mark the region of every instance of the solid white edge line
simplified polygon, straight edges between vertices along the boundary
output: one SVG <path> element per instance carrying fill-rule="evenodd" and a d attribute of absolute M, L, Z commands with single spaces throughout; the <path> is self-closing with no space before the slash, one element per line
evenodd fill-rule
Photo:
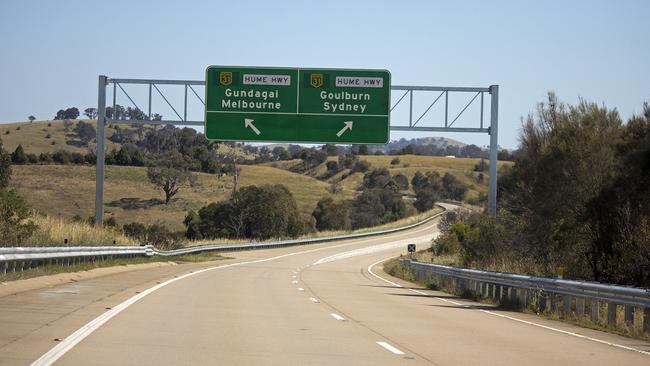
<path fill-rule="evenodd" d="M 305 254 L 347 246 L 358 245 L 361 243 L 377 239 L 377 237 L 365 240 L 318 248 L 297 252 L 289 253 L 273 257 L 251 261 L 234 263 L 202 269 L 182 275 L 156 285 L 126 300 L 92 320 L 64 339 L 36 360 L 30 365 L 37 366 L 50 366 L 76 345 L 108 321 L 133 304 L 151 293 L 176 281 L 205 272 L 213 270 L 258 263 L 270 261 L 297 255 Z M 398 236 L 404 234 L 400 232 L 388 236 Z M 300 271 L 301 267 L 296 270 Z M 415 232 L 422 230 L 421 228 Z"/>
<path fill-rule="evenodd" d="M 345 321 L 345 318 L 335 313 L 330 313 L 330 317 L 331 316 L 335 319 L 339 321 Z"/>
<path fill-rule="evenodd" d="M 529 321 L 490 311 L 481 309 L 476 309 L 479 311 L 491 315 L 510 320 L 545 329 L 567 335 L 606 345 L 622 349 L 639 353 L 650 356 L 650 352 L 627 346 L 610 342 L 603 340 L 575 333 L 536 323 Z M 376 262 L 372 264 L 368 267 L 368 272 L 375 277 L 385 282 L 397 287 L 403 288 L 403 286 L 379 276 L 372 271 L 373 266 L 386 261 L 394 257 L 389 257 Z M 433 298 L 438 300 L 467 308 L 471 308 L 471 306 L 446 299 L 430 295 L 421 291 L 409 289 L 408 290 L 418 294 L 430 296 Z"/>
<path fill-rule="evenodd" d="M 387 350 L 393 353 L 394 354 L 400 355 L 404 355 L 405 353 L 393 346 L 386 342 L 381 341 L 377 341 L 376 343 Z"/>

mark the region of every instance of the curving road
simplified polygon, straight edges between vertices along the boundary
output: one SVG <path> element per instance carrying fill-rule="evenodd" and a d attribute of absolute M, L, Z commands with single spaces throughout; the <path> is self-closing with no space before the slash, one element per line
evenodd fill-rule
<path fill-rule="evenodd" d="M 232 254 L 233 260 L 140 270 L 0 298 L 0 364 L 15 365 L 55 361 L 58 365 L 435 365 L 650 365 L 650 344 L 520 313 L 511 313 L 456 298 L 443 293 L 418 288 L 382 273 L 380 261 L 404 252 L 408 242 L 428 243 L 435 230 L 435 222 L 406 232 L 378 237 L 299 247 Z"/>

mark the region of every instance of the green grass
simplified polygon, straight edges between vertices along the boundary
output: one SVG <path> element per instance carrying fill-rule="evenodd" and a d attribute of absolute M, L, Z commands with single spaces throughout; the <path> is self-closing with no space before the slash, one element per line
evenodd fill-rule
<path fill-rule="evenodd" d="M 104 209 L 107 217 L 113 217 L 121 224 L 137 221 L 146 224 L 161 222 L 176 231 L 185 229 L 182 222 L 189 209 L 196 210 L 207 204 L 227 199 L 231 195 L 233 184 L 232 177 L 198 173 L 198 185 L 191 188 L 183 188 L 168 205 L 162 204 L 164 193 L 149 184 L 146 175 L 146 168 L 132 167 L 106 166 Z M 85 218 L 94 214 L 95 182 L 95 167 L 74 165 L 14 165 L 11 184 L 22 194 L 34 209 L 49 216 L 68 218 L 79 215 Z M 267 166 L 253 166 L 241 165 L 240 187 L 251 185 L 274 184 L 285 184 L 293 195 L 302 214 L 310 215 L 318 200 L 328 195 L 329 184 L 310 177 Z"/>

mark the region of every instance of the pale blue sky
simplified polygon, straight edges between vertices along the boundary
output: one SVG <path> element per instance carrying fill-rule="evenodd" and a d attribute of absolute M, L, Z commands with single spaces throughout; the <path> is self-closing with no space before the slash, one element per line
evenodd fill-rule
<path fill-rule="evenodd" d="M 515 148 L 520 127 L 520 117 L 528 113 L 551 90 L 556 91 L 561 99 L 573 103 L 580 97 L 618 108 L 624 118 L 641 111 L 643 100 L 650 100 L 650 40 L 650 1 L 366 1 L 64 1 L 17 1 L 3 0 L 0 4 L 0 122 L 23 121 L 31 113 L 39 119 L 51 118 L 58 109 L 70 106 L 84 108 L 97 105 L 97 76 L 136 78 L 203 79 L 205 66 L 212 64 L 233 65 L 369 68 L 386 68 L 392 72 L 393 84 L 467 86 L 500 85 L 500 145 Z M 444 134 L 466 142 L 487 145 L 488 135 Z M 391 138 L 423 136 L 410 133 L 392 133 Z M 172 112 L 161 107 L 161 114 L 171 116 Z M 436 125 L 432 119 L 425 125 Z"/>

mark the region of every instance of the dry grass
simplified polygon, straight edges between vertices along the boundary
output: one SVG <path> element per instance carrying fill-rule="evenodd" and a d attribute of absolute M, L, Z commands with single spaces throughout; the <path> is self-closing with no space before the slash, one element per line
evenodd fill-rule
<path fill-rule="evenodd" d="M 36 215 L 31 220 L 39 227 L 30 239 L 24 244 L 27 246 L 63 246 L 64 239 L 68 239 L 69 245 L 93 246 L 96 245 L 113 245 L 114 241 L 116 245 L 138 245 L 135 241 L 123 235 L 121 231 L 117 229 L 107 228 L 98 228 L 85 223 L 76 223 L 60 218 Z"/>
<path fill-rule="evenodd" d="M 107 166 L 105 185 L 105 209 L 106 217 L 113 217 L 121 224 L 135 221 L 147 224 L 161 222 L 173 230 L 184 230 L 182 221 L 189 210 L 197 210 L 207 204 L 227 199 L 232 192 L 233 182 L 230 176 L 219 177 L 215 175 L 201 173 L 197 174 L 199 184 L 195 187 L 182 189 L 169 205 L 162 204 L 164 194 L 147 182 L 146 168 Z M 94 214 L 95 174 L 95 166 L 57 165 L 26 165 L 13 167 L 12 185 L 25 197 L 31 206 L 40 212 L 55 217 L 72 218 L 75 214 L 85 218 Z M 327 195 L 328 184 L 309 177 L 266 166 L 241 166 L 240 186 L 271 184 L 284 184 L 290 189 L 302 214 L 311 214 L 318 200 Z"/>
<path fill-rule="evenodd" d="M 96 144 L 91 142 L 88 147 L 79 147 L 68 143 L 80 140 L 73 131 L 76 124 L 80 121 L 91 123 L 96 127 L 96 120 L 70 120 L 72 123 L 68 133 L 65 132 L 64 121 L 60 120 L 54 121 L 41 121 L 0 124 L 0 137 L 2 139 L 5 150 L 12 152 L 20 143 L 27 153 L 39 154 L 45 152 L 52 152 L 58 150 L 63 150 L 71 152 L 86 153 L 90 148 L 95 149 Z M 122 145 L 113 143 L 107 139 L 116 131 L 111 128 L 106 128 L 106 146 L 109 150 L 113 148 L 118 148 Z M 121 126 L 120 128 L 128 129 L 128 126 Z M 55 145 L 52 145 L 52 141 L 55 141 Z M 46 138 L 48 134 L 52 137 Z M 6 135 L 6 131 L 11 132 Z M 20 130 L 16 129 L 20 126 Z"/>

